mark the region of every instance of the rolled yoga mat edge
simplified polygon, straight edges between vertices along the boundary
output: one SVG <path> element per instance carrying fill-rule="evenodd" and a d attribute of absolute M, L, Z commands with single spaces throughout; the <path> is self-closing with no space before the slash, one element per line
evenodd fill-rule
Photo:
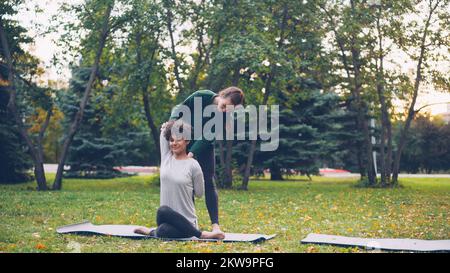
<path fill-rule="evenodd" d="M 167 241 L 191 241 L 214 242 L 220 241 L 225 242 L 243 242 L 260 243 L 274 238 L 276 234 L 269 235 L 257 234 L 228 233 L 225 233 L 225 240 L 209 239 L 200 239 L 195 237 L 187 238 L 162 238 L 134 233 L 134 229 L 143 226 L 131 225 L 95 225 L 88 221 L 84 221 L 84 222 L 57 227 L 56 232 L 60 234 L 68 234 L 91 235 L 99 235 L 112 236 L 133 239 L 157 239 Z"/>
<path fill-rule="evenodd" d="M 450 240 L 430 240 L 408 239 L 390 239 L 368 238 L 350 237 L 331 235 L 310 233 L 307 237 L 300 241 L 303 244 L 314 244 L 331 245 L 343 247 L 358 247 L 368 249 L 374 249 L 392 251 L 402 251 L 425 252 L 450 252 Z"/>

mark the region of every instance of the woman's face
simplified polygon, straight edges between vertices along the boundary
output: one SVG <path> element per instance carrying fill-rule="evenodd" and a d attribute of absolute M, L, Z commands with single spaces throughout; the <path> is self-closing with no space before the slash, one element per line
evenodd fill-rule
<path fill-rule="evenodd" d="M 218 96 L 217 103 L 217 105 L 218 111 L 222 112 L 226 112 L 227 110 L 227 105 L 233 105 L 233 104 L 230 99 L 231 98 L 225 98 Z"/>
<path fill-rule="evenodd" d="M 189 143 L 190 142 L 181 137 L 178 137 L 174 135 L 172 135 L 172 136 L 169 140 L 170 148 L 172 152 L 173 153 L 179 155 L 177 154 L 181 154 L 186 153 L 187 147 L 187 146 Z"/>

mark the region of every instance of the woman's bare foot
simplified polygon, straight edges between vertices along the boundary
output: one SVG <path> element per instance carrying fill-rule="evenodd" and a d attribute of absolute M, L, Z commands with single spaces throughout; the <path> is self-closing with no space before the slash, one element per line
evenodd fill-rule
<path fill-rule="evenodd" d="M 145 235 L 150 235 L 150 232 L 153 230 L 145 227 L 139 227 L 141 228 L 136 228 L 134 231 L 134 233 Z"/>
<path fill-rule="evenodd" d="M 223 240 L 225 237 L 225 233 L 224 233 L 220 231 L 213 231 L 211 232 L 207 231 L 203 231 L 201 235 L 201 238 L 204 239 L 216 239 Z"/>
<path fill-rule="evenodd" d="M 220 228 L 219 224 L 212 224 L 212 231 L 215 232 L 222 232 Z"/>

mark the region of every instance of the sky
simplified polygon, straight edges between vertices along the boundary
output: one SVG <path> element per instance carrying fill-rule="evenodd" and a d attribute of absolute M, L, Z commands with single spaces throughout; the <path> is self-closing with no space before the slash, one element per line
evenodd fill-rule
<path fill-rule="evenodd" d="M 42 35 L 37 32 L 33 26 L 37 23 L 42 25 L 44 30 L 50 23 L 52 16 L 57 14 L 59 5 L 63 2 L 69 2 L 61 0 L 28 0 L 26 6 L 29 10 L 21 9 L 18 18 L 21 24 L 29 30 L 29 35 L 35 38 L 34 44 L 28 49 L 32 51 L 34 55 L 42 61 L 42 65 L 46 71 L 45 77 L 50 80 L 67 82 L 70 78 L 70 72 L 67 66 L 59 70 L 54 67 L 51 63 L 54 54 L 61 49 L 51 40 L 58 39 L 58 33 L 54 33 Z M 427 86 L 423 86 L 419 95 L 416 108 L 420 107 L 424 105 L 437 103 L 450 102 L 450 93 L 444 93 L 436 91 L 433 87 Z M 450 107 L 446 104 L 440 104 L 424 108 L 433 114 L 437 114 L 450 111 Z M 401 65 L 402 72 L 415 67 L 415 63 L 401 61 L 403 56 L 400 55 L 393 57 L 399 59 L 395 62 Z M 36 4 L 45 12 L 38 13 L 34 12 L 33 8 Z M 80 2 L 80 0 L 69 0 L 72 2 Z M 183 47 L 182 51 L 190 50 Z M 449 71 L 449 67 L 444 68 Z M 402 104 L 398 103 L 399 107 Z"/>
<path fill-rule="evenodd" d="M 41 60 L 41 64 L 45 69 L 46 73 L 45 77 L 51 80 L 60 80 L 67 81 L 70 77 L 70 72 L 67 67 L 61 71 L 56 69 L 51 63 L 54 54 L 58 51 L 58 46 L 52 41 L 58 38 L 58 33 L 53 33 L 44 35 L 40 34 L 38 30 L 35 29 L 35 24 L 41 24 L 43 29 L 50 25 L 50 21 L 53 15 L 57 14 L 58 8 L 64 1 L 60 0 L 43 0 L 45 1 L 27 0 L 26 8 L 21 8 L 18 15 L 18 19 L 21 25 L 28 29 L 28 34 L 34 38 L 34 43 L 26 49 L 31 51 L 33 55 L 37 57 Z M 33 10 L 36 5 L 40 8 L 45 12 L 37 13 Z"/>

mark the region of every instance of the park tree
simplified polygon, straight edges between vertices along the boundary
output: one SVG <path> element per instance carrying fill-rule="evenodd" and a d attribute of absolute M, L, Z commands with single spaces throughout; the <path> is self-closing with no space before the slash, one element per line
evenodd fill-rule
<path fill-rule="evenodd" d="M 362 139 L 358 151 L 361 164 L 361 172 L 365 171 L 365 176 L 367 179 L 367 184 L 372 186 L 377 183 L 374 166 L 373 151 L 373 145 L 371 139 L 373 132 L 369 123 L 369 119 L 371 114 L 370 103 L 372 95 L 366 83 L 367 78 L 370 76 L 367 72 L 370 61 L 367 57 L 367 51 L 366 46 L 369 41 L 370 32 L 369 27 L 372 19 L 370 7 L 365 3 L 357 1 L 339 1 L 332 3 L 325 1 L 317 3 L 322 12 L 322 16 L 325 28 L 329 31 L 332 44 L 335 48 L 331 51 L 335 53 L 336 63 L 334 70 L 341 76 L 342 84 L 337 86 L 346 98 L 349 111 L 355 112 L 355 126 L 362 134 Z"/>
<path fill-rule="evenodd" d="M 255 105 L 276 103 L 278 94 L 283 92 L 290 96 L 287 86 L 295 82 L 299 78 L 308 76 L 319 81 L 329 81 L 328 58 L 321 53 L 320 38 L 323 33 L 315 33 L 315 26 L 317 22 L 314 5 L 305 1 L 301 2 L 281 1 L 277 2 L 269 1 L 248 2 L 244 1 L 224 1 L 217 2 L 212 6 L 195 6 L 205 14 L 204 20 L 196 18 L 197 26 L 209 25 L 207 39 L 203 40 L 199 34 L 204 32 L 192 32 L 192 37 L 197 37 L 198 45 L 201 45 L 202 58 L 198 55 L 201 65 L 210 61 L 210 65 L 206 65 L 206 80 L 198 85 L 214 90 L 219 90 L 228 85 L 237 85 L 245 90 L 247 103 Z M 244 150 L 247 158 L 243 163 L 241 157 L 235 158 L 239 169 L 243 171 L 243 181 L 242 188 L 246 190 L 258 141 L 252 141 L 248 143 L 234 143 L 230 141 L 219 142 L 218 146 L 220 169 L 224 170 L 224 185 L 231 186 L 232 176 L 233 155 Z M 327 82 L 323 87 L 328 90 L 332 83 Z M 239 148 L 233 149 L 236 144 Z"/>
<path fill-rule="evenodd" d="M 50 88 L 38 87 L 34 82 L 38 76 L 42 74 L 42 70 L 38 66 L 39 61 L 36 58 L 24 51 L 22 45 L 31 43 L 32 39 L 26 35 L 26 29 L 19 25 L 16 20 L 12 19 L 18 13 L 18 9 L 22 7 L 23 1 L 5 1 L 0 4 L 0 20 L 1 64 L 2 88 L 7 90 L 7 95 L 4 97 L 9 99 L 7 105 L 11 117 L 22 139 L 26 144 L 28 151 L 33 161 L 35 178 L 37 182 L 37 190 L 47 190 L 47 184 L 43 165 L 44 161 L 43 148 L 43 140 L 53 112 L 54 104 L 52 97 L 55 91 Z M 39 110 L 45 111 L 45 118 L 35 134 L 29 132 L 30 122 L 30 117 Z"/>
<path fill-rule="evenodd" d="M 286 44 L 288 32 L 288 22 L 291 8 L 288 1 L 280 1 L 280 3 L 270 3 L 266 10 L 267 10 L 266 20 L 270 22 L 264 27 L 275 27 L 271 33 L 276 35 L 276 38 L 271 35 L 265 39 L 271 41 L 269 48 L 271 49 L 267 59 L 264 59 L 263 66 L 267 66 L 269 63 L 268 71 L 264 73 L 266 77 L 262 77 L 263 87 L 259 90 L 263 90 L 262 99 L 254 102 L 257 104 L 265 105 L 269 102 L 269 97 L 273 91 L 272 89 L 278 77 L 279 65 L 282 63 L 286 63 L 286 56 L 283 52 L 283 49 Z M 247 191 L 251 167 L 252 167 L 257 141 L 252 139 L 248 152 L 248 158 L 246 164 L 241 188 Z"/>
<path fill-rule="evenodd" d="M 9 100 L 9 95 L 6 89 L 2 86 L 0 86 L 0 165 L 0 183 L 17 183 L 31 180 L 31 176 L 28 174 L 33 165 L 29 155 L 26 151 L 26 145 L 17 130 L 13 121 L 8 113 L 7 104 Z M 5 78 L 2 74 L 2 78 Z"/>
<path fill-rule="evenodd" d="M 261 159 L 265 167 L 270 169 L 271 173 L 271 180 L 283 180 L 282 174 L 289 174 L 290 170 L 294 170 L 311 178 L 311 175 L 319 173 L 319 169 L 333 154 L 337 149 L 337 141 L 332 135 L 340 129 L 339 124 L 336 124 L 335 116 L 337 117 L 339 108 L 338 106 L 339 98 L 336 94 L 332 93 L 323 94 L 318 88 L 312 88 L 295 93 L 286 101 L 280 105 L 283 109 L 280 113 L 280 141 L 279 148 L 273 152 L 259 152 L 257 157 Z"/>
<path fill-rule="evenodd" d="M 178 53 L 174 59 L 173 48 L 174 44 L 171 40 L 167 56 L 172 60 L 168 71 L 174 76 L 169 79 L 168 86 L 183 86 L 184 91 L 193 91 L 203 88 L 218 91 L 230 85 L 242 85 L 241 79 L 250 79 L 247 74 L 252 69 L 257 69 L 269 51 L 265 46 L 263 36 L 258 32 L 262 29 L 252 27 L 252 22 L 265 13 L 265 3 L 261 2 L 233 1 L 185 1 L 176 8 L 172 9 L 170 14 L 180 22 L 188 22 L 192 27 L 182 30 L 179 36 L 179 42 L 174 45 L 189 45 L 197 50 L 188 55 Z M 218 141 L 219 167 L 223 181 L 219 184 L 225 187 L 231 187 L 233 176 L 233 141 Z M 178 102 L 186 98 L 187 93 L 180 90 L 174 99 Z M 260 92 L 261 86 L 260 89 L 246 90 L 246 94 Z M 166 0 L 163 5 L 167 7 L 171 2 Z M 241 69 L 252 66 L 243 73 Z M 170 32 L 164 36 L 171 37 Z M 170 19 L 166 12 L 162 17 L 166 16 Z M 173 60 L 178 60 L 178 65 Z"/>
<path fill-rule="evenodd" d="M 49 163 L 57 163 L 59 157 L 60 151 L 60 138 L 63 134 L 63 128 L 61 123 L 64 117 L 59 107 L 53 107 L 52 118 L 50 119 L 48 127 L 46 132 L 46 136 L 43 140 L 43 146 L 44 162 Z M 47 114 L 43 111 L 39 111 L 36 117 L 38 124 L 42 124 Z M 58 105 L 58 101 L 56 99 L 55 105 Z M 39 128 L 36 126 L 32 126 L 37 130 Z"/>
<path fill-rule="evenodd" d="M 182 57 L 178 55 L 177 49 L 177 45 L 174 34 L 176 25 L 180 26 L 183 22 L 183 18 L 184 17 L 180 16 L 185 3 L 181 2 L 177 3 L 176 1 L 172 0 L 162 0 L 163 12 L 163 18 L 170 42 L 170 48 L 169 53 L 172 59 L 173 63 L 173 70 L 175 77 L 177 85 L 178 93 L 178 97 L 182 98 L 186 96 L 185 84 L 181 77 L 181 69 Z"/>
<path fill-rule="evenodd" d="M 407 134 L 409 124 L 414 115 L 427 106 L 418 109 L 414 106 L 422 84 L 434 85 L 448 91 L 448 82 L 441 69 L 436 69 L 436 64 L 446 62 L 441 53 L 448 43 L 445 38 L 446 29 L 438 26 L 446 20 L 442 13 L 449 4 L 444 1 L 384 1 L 373 1 L 368 4 L 372 11 L 369 27 L 372 31 L 368 38 L 371 42 L 367 44 L 370 74 L 367 78 L 369 92 L 374 94 L 371 99 L 373 107 L 374 115 L 380 125 L 380 129 L 375 131 L 374 135 L 380 140 L 376 148 L 380 155 L 379 165 L 380 169 L 380 187 L 394 186 L 398 183 L 398 165 Z M 394 144 L 394 136 L 391 122 L 395 119 L 395 111 L 392 103 L 394 99 L 403 101 L 406 106 L 405 111 L 405 121 L 403 129 L 399 132 L 403 137 L 397 138 L 398 142 Z M 400 53 L 406 55 L 405 62 L 409 61 L 416 64 L 416 70 L 406 72 L 396 69 L 392 69 L 392 64 L 400 65 L 397 58 Z"/>
<path fill-rule="evenodd" d="M 373 97 L 375 112 L 374 116 L 379 120 L 380 127 L 378 135 L 379 143 L 377 149 L 379 151 L 380 181 L 381 187 L 385 187 L 390 184 L 390 176 L 392 168 L 393 141 L 392 118 L 394 110 L 392 102 L 395 95 L 395 86 L 393 81 L 397 78 L 395 72 L 390 71 L 385 68 L 386 63 L 389 61 L 388 56 L 394 52 L 393 45 L 391 41 L 395 40 L 401 30 L 399 28 L 405 15 L 411 11 L 412 7 L 411 1 L 401 1 L 392 2 L 384 1 L 375 1 L 370 7 L 373 11 L 371 14 L 373 18 L 370 26 L 372 30 L 372 43 L 367 43 L 370 53 L 371 63 L 370 67 L 372 71 L 372 81 L 376 83 L 369 87 L 376 96 Z"/>
<path fill-rule="evenodd" d="M 404 151 L 404 157 L 402 160 L 401 170 L 411 173 L 416 173 L 420 172 L 430 174 L 436 171 L 446 171 L 450 169 L 449 158 L 450 144 L 449 131 L 450 125 L 438 117 L 431 117 L 429 113 L 416 115 L 411 125 L 411 132 L 408 138 Z M 398 130 L 404 126 L 403 122 L 399 122 Z"/>
<path fill-rule="evenodd" d="M 188 68 L 189 72 L 186 81 L 187 81 L 186 85 L 189 91 L 193 91 L 202 88 L 207 88 L 207 81 L 206 83 L 208 66 L 211 65 L 211 57 L 212 51 L 220 40 L 221 30 L 224 26 L 215 20 L 216 13 L 220 12 L 220 8 L 219 5 L 215 5 L 210 1 L 201 1 L 186 1 L 187 4 L 182 15 L 192 24 L 192 28 L 183 30 L 182 34 L 183 38 L 191 42 L 195 49 L 189 56 L 193 63 Z"/>
<path fill-rule="evenodd" d="M 67 24 L 68 28 L 72 35 L 76 33 L 80 34 L 84 31 L 91 31 L 81 42 L 81 46 L 84 50 L 84 54 L 93 54 L 94 56 L 88 81 L 86 85 L 77 111 L 69 128 L 66 133 L 62 147 L 60 157 L 58 161 L 58 168 L 52 188 L 59 191 L 62 187 L 62 179 L 64 170 L 64 166 L 67 158 L 70 146 L 79 127 L 83 119 L 84 111 L 89 100 L 93 85 L 96 80 L 102 54 L 104 48 L 108 37 L 112 31 L 122 23 L 120 18 L 111 18 L 111 13 L 115 4 L 113 0 L 106 0 L 104 1 L 91 1 L 83 3 L 79 5 L 67 6 L 63 6 L 63 9 L 75 12 L 79 20 L 79 24 Z M 67 40 L 66 43 L 70 44 L 73 40 Z M 71 37 L 73 39 L 81 35 Z M 65 37 L 69 37 L 67 34 Z"/>
<path fill-rule="evenodd" d="M 115 50 L 115 56 L 111 57 L 116 60 L 114 66 L 118 67 L 117 71 L 120 71 L 116 80 L 126 94 L 131 95 L 127 98 L 134 97 L 139 98 L 137 102 L 133 100 L 132 103 L 137 103 L 142 106 L 143 111 L 148 128 L 153 141 L 155 157 L 159 162 L 159 131 L 158 126 L 164 120 L 169 117 L 166 113 L 170 113 L 170 104 L 173 104 L 172 97 L 168 91 L 166 85 L 167 81 L 166 76 L 167 71 L 163 64 L 166 58 L 172 59 L 175 56 L 177 69 L 179 65 L 178 56 L 172 54 L 172 48 L 169 50 L 163 47 L 163 37 L 170 36 L 170 43 L 175 47 L 173 39 L 173 18 L 170 18 L 171 22 L 168 26 L 168 21 L 164 19 L 167 14 L 165 7 L 160 3 L 137 0 L 130 3 L 131 6 L 130 15 L 126 25 L 128 35 L 125 43 Z M 120 81 L 120 77 L 126 78 L 126 81 Z M 120 55 L 120 60 L 114 57 Z"/>
<path fill-rule="evenodd" d="M 392 182 L 395 186 L 398 182 L 398 176 L 400 169 L 400 163 L 403 150 L 410 131 L 411 124 L 415 116 L 420 110 L 416 108 L 416 104 L 421 85 L 427 83 L 448 92 L 450 90 L 450 86 L 447 72 L 438 69 L 443 63 L 448 65 L 449 60 L 444 53 L 450 45 L 449 35 L 448 12 L 450 5 L 450 1 L 446 0 L 428 0 L 426 1 L 421 1 L 414 7 L 412 20 L 406 21 L 404 27 L 405 31 L 396 38 L 395 42 L 415 63 L 413 83 L 403 82 L 406 87 L 405 94 L 401 97 L 407 104 L 406 118 L 397 144 L 397 149 L 393 161 Z"/>
<path fill-rule="evenodd" d="M 243 87 L 248 97 L 247 102 L 252 104 L 251 97 L 251 93 L 258 95 L 261 91 L 259 90 L 261 82 L 247 88 L 245 84 L 239 84 L 240 80 L 249 82 L 254 79 L 251 75 L 255 75 L 263 69 L 261 63 L 263 62 L 268 50 L 260 45 L 263 40 L 261 36 L 257 34 L 250 34 L 246 37 L 230 36 L 225 39 L 214 55 L 214 60 L 212 64 L 212 69 L 210 73 L 210 77 L 216 77 L 220 82 L 215 89 L 219 90 L 228 85 L 239 86 Z M 231 186 L 232 176 L 232 168 L 233 140 L 219 141 L 219 154 L 220 162 L 224 172 L 225 184 Z M 240 73 L 247 68 L 247 71 Z"/>
<path fill-rule="evenodd" d="M 395 186 L 398 179 L 398 167 L 400 163 L 401 154 L 414 114 L 420 110 L 415 108 L 421 82 L 438 83 L 444 90 L 448 87 L 447 81 L 442 72 L 432 68 L 433 64 L 443 61 L 442 50 L 448 43 L 448 39 L 443 38 L 448 31 L 441 23 L 445 21 L 444 11 L 448 6 L 448 1 L 400 1 L 393 2 L 385 1 L 371 1 L 366 2 L 352 1 L 332 4 L 325 2 L 318 4 L 323 12 L 325 27 L 329 29 L 335 47 L 336 57 L 339 64 L 333 70 L 341 72 L 343 83 L 341 87 L 347 95 L 349 108 L 356 113 L 355 125 L 364 134 L 358 154 L 361 169 L 367 174 L 368 186 L 379 186 L 374 173 L 372 153 L 376 149 L 380 154 L 381 186 Z M 407 107 L 404 126 L 397 144 L 393 140 L 392 120 L 394 120 L 393 99 L 403 100 Z M 386 68 L 388 63 L 394 63 L 392 55 L 397 56 L 402 52 L 412 61 L 416 63 L 414 80 L 403 72 Z M 369 123 L 369 119 L 376 119 L 381 128 L 375 131 Z M 380 140 L 375 147 L 371 142 L 373 136 Z"/>
<path fill-rule="evenodd" d="M 333 140 L 336 142 L 337 146 L 330 158 L 326 160 L 324 165 L 329 166 L 333 166 L 336 168 L 341 168 L 355 173 L 359 173 L 361 177 L 364 177 L 366 172 L 361 156 L 359 152 L 359 148 L 364 140 L 361 132 L 355 126 L 356 113 L 351 111 L 350 112 L 345 98 L 340 97 L 341 101 L 339 104 L 340 110 L 338 114 L 334 118 L 335 122 L 340 128 L 340 129 L 333 131 Z"/>
<path fill-rule="evenodd" d="M 247 103 L 253 103 L 251 94 L 261 94 L 261 84 L 258 79 L 258 83 L 250 88 L 242 85 L 242 81 L 250 82 L 254 80 L 257 73 L 262 68 L 261 64 L 270 52 L 270 50 L 265 43 L 264 36 L 260 34 L 261 29 L 252 27 L 251 23 L 266 13 L 265 6 L 260 2 L 232 1 L 220 1 L 211 9 L 204 8 L 204 13 L 208 16 L 205 23 L 197 19 L 197 25 L 204 28 L 204 24 L 208 24 L 210 28 L 208 32 L 208 39 L 202 41 L 201 35 L 197 34 L 197 40 L 202 49 L 202 57 L 197 56 L 196 60 L 198 60 L 196 67 L 204 66 L 207 75 L 205 81 L 200 85 L 212 90 L 220 90 L 230 85 L 242 87 L 246 92 Z M 234 141 L 230 140 L 218 141 L 219 163 L 219 169 L 223 171 L 221 175 L 224 187 L 231 187 L 233 179 L 233 149 Z M 191 77 L 195 79 L 199 73 L 195 72 Z M 205 66 L 209 61 L 211 61 L 210 66 Z"/>
<path fill-rule="evenodd" d="M 107 129 L 108 127 L 107 122 L 111 112 L 110 102 L 115 94 L 116 90 L 114 85 L 106 85 L 104 79 L 102 83 L 94 84 L 91 96 L 91 104 L 87 105 L 84 112 L 83 119 L 71 145 L 66 163 L 71 168 L 65 172 L 65 177 L 106 178 L 116 177 L 123 174 L 119 171 L 114 169 L 115 166 L 127 165 L 127 159 L 131 159 L 136 151 L 132 147 L 135 140 L 128 131 L 133 131 L 130 125 L 124 124 L 120 124 L 110 133 Z M 72 70 L 72 78 L 70 82 L 69 90 L 61 98 L 61 108 L 64 113 L 65 118 L 63 123 L 66 130 L 70 125 L 72 120 L 78 109 L 76 106 L 78 105 L 89 77 L 91 71 L 90 67 L 85 67 L 81 62 L 80 67 L 74 67 Z"/>
<path fill-rule="evenodd" d="M 414 117 L 422 108 L 417 109 L 416 101 L 422 87 L 430 84 L 449 91 L 448 76 L 435 65 L 449 64 L 444 51 L 448 45 L 448 0 L 352 1 L 210 1 L 204 0 L 174 1 L 116 0 L 82 1 L 76 4 L 62 4 L 61 11 L 65 16 L 55 16 L 55 28 L 62 34 L 58 42 L 65 56 L 72 61 L 73 72 L 70 89 L 62 91 L 36 85 L 36 79 L 43 72 L 38 67 L 38 61 L 20 47 L 31 40 L 12 18 L 23 1 L 12 0 L 1 3 L 2 79 L 8 93 L 8 109 L 34 163 L 35 176 L 40 189 L 47 189 L 42 161 L 57 156 L 58 168 L 52 189 L 61 189 L 64 165 L 78 166 L 106 166 L 111 171 L 113 165 L 131 161 L 156 162 L 159 158 L 159 124 L 167 119 L 170 107 L 186 98 L 188 94 L 198 89 L 220 90 L 233 84 L 245 91 L 247 104 L 257 105 L 282 105 L 281 126 L 282 142 L 278 151 L 266 153 L 257 150 L 258 141 L 218 141 L 216 148 L 222 187 L 231 187 L 236 179 L 237 169 L 242 177 L 242 189 L 247 189 L 250 175 L 257 169 L 269 168 L 274 179 L 280 177 L 284 169 L 293 168 L 312 173 L 321 165 L 345 166 L 358 171 L 369 186 L 392 186 L 396 184 L 402 151 L 407 143 Z M 410 75 L 390 66 L 398 51 L 417 64 Z M 398 131 L 394 130 L 393 122 L 396 118 L 393 100 L 400 100 L 406 104 L 405 122 L 396 124 L 403 127 Z M 59 120 L 64 120 L 62 145 L 56 145 L 58 136 L 46 133 L 49 127 L 56 131 Z M 379 152 L 380 182 L 376 178 L 373 151 Z M 90 151 L 105 152 L 96 163 Z M 54 152 L 45 154 L 51 141 Z M 304 138 L 295 139 L 295 134 L 301 134 Z M 140 135 L 146 141 L 137 141 Z M 379 143 L 371 142 L 375 136 Z"/>
<path fill-rule="evenodd" d="M 255 104 L 283 104 L 291 98 L 303 96 L 305 100 L 310 95 L 320 89 L 325 93 L 332 92 L 332 88 L 335 84 L 332 76 L 330 67 L 331 59 L 325 51 L 321 42 L 327 32 L 318 29 L 316 25 L 320 24 L 318 13 L 319 11 L 314 2 L 304 1 L 281 1 L 267 3 L 269 12 L 263 27 L 265 40 L 271 42 L 268 60 L 263 63 L 267 70 L 262 73 L 263 84 L 260 88 L 262 95 L 255 100 Z M 247 188 L 252 163 L 257 142 L 252 141 L 249 150 L 243 180 L 242 189 Z M 291 104 L 287 109 L 299 114 L 297 107 Z M 316 84 L 320 83 L 320 87 L 304 84 L 309 81 Z M 274 173 L 278 172 L 273 165 Z M 302 149 L 300 143 L 297 149 Z"/>

